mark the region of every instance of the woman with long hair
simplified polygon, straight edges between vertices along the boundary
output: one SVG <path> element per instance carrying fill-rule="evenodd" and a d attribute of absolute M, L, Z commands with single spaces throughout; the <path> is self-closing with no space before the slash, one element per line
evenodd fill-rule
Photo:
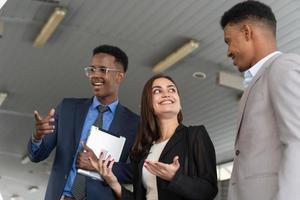
<path fill-rule="evenodd" d="M 156 200 L 163 200 L 167 199 L 178 200 L 190 199 L 211 200 L 217 195 L 217 181 L 215 151 L 212 143 L 204 126 L 186 126 L 181 123 L 183 119 L 178 89 L 171 77 L 159 74 L 149 79 L 145 85 L 142 93 L 141 106 L 141 119 L 138 134 L 130 156 L 132 165 L 133 175 L 133 193 L 126 189 L 119 183 L 112 171 L 112 167 L 114 162 L 109 155 L 106 160 L 101 152 L 98 161 L 90 159 L 91 162 L 119 199 Z"/>

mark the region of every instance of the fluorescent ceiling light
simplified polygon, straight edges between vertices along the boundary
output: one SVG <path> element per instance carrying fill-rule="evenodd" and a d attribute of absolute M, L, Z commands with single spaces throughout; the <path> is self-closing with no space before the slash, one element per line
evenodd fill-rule
<path fill-rule="evenodd" d="M 8 95 L 8 94 L 4 92 L 0 92 L 0 106 L 1 106 L 3 102 L 4 102 Z"/>
<path fill-rule="evenodd" d="M 43 46 L 47 41 L 55 30 L 61 21 L 62 21 L 66 14 L 66 10 L 62 8 L 57 7 L 52 14 L 36 38 L 33 44 L 33 46 L 38 48 Z"/>
<path fill-rule="evenodd" d="M 233 74 L 226 72 L 221 71 L 220 73 L 219 71 L 219 78 L 218 80 L 220 85 L 228 87 L 239 90 L 244 91 L 245 87 L 244 89 L 243 81 L 243 77 Z"/>
<path fill-rule="evenodd" d="M 6 2 L 8 0 L 0 0 L 0 10 Z"/>
<path fill-rule="evenodd" d="M 4 24 L 2 20 L 0 18 L 0 39 L 3 35 L 4 29 Z M 6 2 L 8 0 L 0 0 L 0 10 Z M 1 103 L 0 105 L 1 107 Z"/>
<path fill-rule="evenodd" d="M 182 59 L 189 54 L 199 47 L 199 42 L 198 42 L 194 40 L 190 40 L 189 42 L 185 44 L 174 52 L 167 56 L 165 59 L 161 61 L 153 67 L 153 72 L 158 73 L 160 73 L 164 71 L 177 62 Z"/>

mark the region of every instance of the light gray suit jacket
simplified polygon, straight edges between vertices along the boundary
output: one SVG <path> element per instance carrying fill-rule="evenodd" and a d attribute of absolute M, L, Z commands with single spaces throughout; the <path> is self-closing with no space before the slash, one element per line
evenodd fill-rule
<path fill-rule="evenodd" d="M 262 66 L 245 91 L 240 102 L 238 129 L 235 145 L 235 152 L 234 165 L 231 179 L 229 189 L 228 199 L 233 200 L 300 200 L 300 56 L 293 54 L 282 54 L 273 56 Z"/>

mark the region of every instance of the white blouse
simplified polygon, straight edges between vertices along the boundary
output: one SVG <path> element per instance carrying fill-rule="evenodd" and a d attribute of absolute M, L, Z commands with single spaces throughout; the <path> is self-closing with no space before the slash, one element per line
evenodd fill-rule
<path fill-rule="evenodd" d="M 156 176 L 152 174 L 144 167 L 143 166 L 142 173 L 142 178 L 143 184 L 146 190 L 146 199 L 149 200 L 158 200 L 158 194 L 157 187 Z M 155 161 L 159 161 L 158 160 L 165 146 L 169 140 L 169 139 L 157 144 L 154 143 L 151 147 L 150 151 L 147 157 L 147 160 Z"/>

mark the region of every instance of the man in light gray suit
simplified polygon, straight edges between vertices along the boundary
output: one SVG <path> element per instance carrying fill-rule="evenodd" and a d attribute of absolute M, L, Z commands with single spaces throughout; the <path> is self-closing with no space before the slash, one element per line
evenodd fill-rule
<path fill-rule="evenodd" d="M 234 165 L 229 190 L 229 200 L 289 200 L 300 199 L 300 56 L 293 54 L 287 54 L 277 51 L 276 42 L 276 19 L 270 7 L 262 3 L 255 1 L 246 1 L 239 3 L 223 14 L 221 21 L 221 25 L 224 31 L 224 39 L 228 46 L 227 55 L 232 58 L 233 62 L 241 72 L 244 72 L 246 89 L 240 102 L 238 130 L 235 145 L 235 150 Z"/>

